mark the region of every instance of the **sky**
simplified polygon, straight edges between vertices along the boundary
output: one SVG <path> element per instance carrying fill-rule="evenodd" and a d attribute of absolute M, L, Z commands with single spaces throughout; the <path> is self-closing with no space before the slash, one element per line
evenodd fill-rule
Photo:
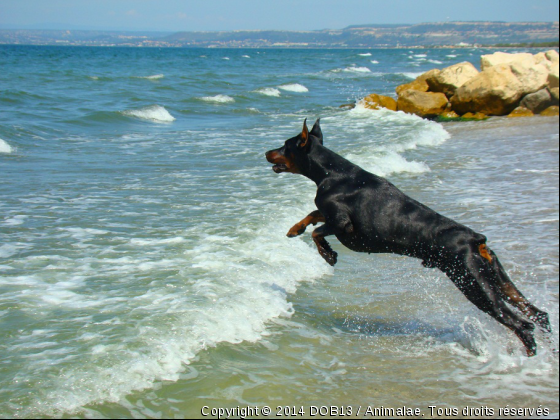
<path fill-rule="evenodd" d="M 182 31 L 219 31 L 242 30 L 302 30 L 341 29 L 351 25 L 368 24 L 412 24 L 426 22 L 465 21 L 557 21 L 559 17 L 558 0 L 244 0 L 0 0 L 0 29 L 45 29 L 90 30 L 155 31 L 173 32 Z"/>

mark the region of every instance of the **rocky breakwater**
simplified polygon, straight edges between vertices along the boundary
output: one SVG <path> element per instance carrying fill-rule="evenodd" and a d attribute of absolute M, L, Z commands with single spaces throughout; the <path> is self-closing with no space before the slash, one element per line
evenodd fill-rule
<path fill-rule="evenodd" d="M 554 50 L 533 55 L 529 53 L 511 54 L 499 52 L 491 55 L 484 55 L 481 59 L 481 72 L 470 62 L 464 62 L 442 69 L 435 69 L 425 73 L 412 82 L 396 88 L 398 99 L 372 94 L 364 99 L 364 106 L 373 109 L 384 108 L 414 114 L 428 119 L 445 118 L 483 119 L 489 116 L 529 116 L 537 114 L 546 115 L 558 115 L 559 95 L 559 54 Z"/>

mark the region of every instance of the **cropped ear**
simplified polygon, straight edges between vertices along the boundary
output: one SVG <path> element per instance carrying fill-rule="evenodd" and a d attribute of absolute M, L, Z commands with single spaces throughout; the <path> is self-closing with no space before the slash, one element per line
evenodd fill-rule
<path fill-rule="evenodd" d="M 321 145 L 323 145 L 323 136 L 322 131 L 320 125 L 320 117 L 315 123 L 312 129 L 310 134 L 318 139 Z"/>
<path fill-rule="evenodd" d="M 308 146 L 309 142 L 309 131 L 306 123 L 308 119 L 305 119 L 302 132 L 300 136 L 301 140 L 297 143 L 300 148 L 305 148 Z"/>

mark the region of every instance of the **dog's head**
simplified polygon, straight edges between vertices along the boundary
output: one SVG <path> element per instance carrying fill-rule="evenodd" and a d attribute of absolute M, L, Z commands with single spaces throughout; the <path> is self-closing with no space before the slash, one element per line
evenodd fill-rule
<path fill-rule="evenodd" d="M 298 174 L 302 174 L 307 160 L 307 156 L 314 144 L 323 144 L 323 137 L 320 125 L 320 120 L 318 119 L 310 132 L 308 129 L 305 119 L 302 132 L 298 135 L 287 140 L 282 148 L 269 151 L 266 154 L 266 159 L 275 166 L 272 168 L 275 173 L 281 173 L 286 172 Z"/>

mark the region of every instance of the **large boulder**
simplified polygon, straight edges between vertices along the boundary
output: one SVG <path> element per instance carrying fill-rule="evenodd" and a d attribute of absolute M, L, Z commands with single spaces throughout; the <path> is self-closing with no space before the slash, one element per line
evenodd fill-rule
<path fill-rule="evenodd" d="M 520 106 L 529 110 L 534 114 L 538 114 L 554 104 L 554 101 L 549 90 L 545 88 L 539 91 L 525 96 L 521 101 Z"/>
<path fill-rule="evenodd" d="M 544 65 L 549 71 L 548 82 L 550 88 L 555 88 L 559 87 L 559 56 L 558 52 L 554 50 L 551 50 L 547 52 L 542 52 L 535 55 L 535 60 L 537 64 Z"/>
<path fill-rule="evenodd" d="M 449 102 L 446 96 L 442 93 L 423 92 L 414 90 L 406 90 L 399 95 L 398 102 L 398 110 L 407 113 L 417 115 L 424 118 L 434 118 L 446 111 Z"/>
<path fill-rule="evenodd" d="M 551 73 L 545 65 L 539 64 L 532 64 L 523 62 L 525 63 L 512 63 L 510 67 L 519 80 L 522 86 L 522 91 L 524 95 L 538 91 L 549 85 L 549 77 Z"/>
<path fill-rule="evenodd" d="M 497 52 L 491 55 L 485 55 L 481 57 L 481 67 L 483 71 L 501 65 L 509 65 L 517 76 L 523 85 L 524 94 L 534 93 L 548 85 L 554 84 L 554 74 L 558 75 L 558 54 L 552 50 L 547 52 L 534 55 L 527 53 L 508 54 L 510 53 Z M 550 77 L 552 77 L 553 81 L 549 81 Z"/>
<path fill-rule="evenodd" d="M 376 94 L 372 94 L 364 98 L 364 105 L 366 108 L 375 110 L 383 108 L 388 109 L 393 111 L 397 111 L 397 101 L 393 98 L 381 95 Z"/>
<path fill-rule="evenodd" d="M 481 58 L 481 66 L 482 72 L 492 67 L 504 64 L 508 64 L 524 62 L 529 63 L 535 64 L 535 57 L 530 53 L 523 53 L 513 54 L 501 52 L 497 52 L 490 55 L 483 55 Z"/>
<path fill-rule="evenodd" d="M 521 98 L 527 95 L 541 90 L 549 85 L 549 77 L 550 73 L 549 66 L 541 58 L 541 62 L 537 64 L 537 58 L 530 53 L 516 54 L 496 53 L 492 55 L 483 56 L 481 60 L 483 71 L 460 87 L 452 99 L 453 108 L 459 113 L 472 112 L 483 112 L 488 115 L 506 115 L 516 108 Z"/>
<path fill-rule="evenodd" d="M 548 77 L 548 84 L 550 88 L 556 88 L 560 87 L 560 80 L 559 76 L 558 67 L 557 67 L 555 72 L 551 72 Z"/>
<path fill-rule="evenodd" d="M 560 90 L 557 86 L 557 88 L 551 88 L 550 91 L 551 97 L 553 101 L 553 106 L 558 105 L 559 105 L 560 99 Z"/>
<path fill-rule="evenodd" d="M 429 86 L 425 81 L 421 81 L 415 80 L 414 81 L 409 83 L 397 86 L 396 91 L 396 92 L 399 96 L 402 92 L 409 90 L 415 90 L 423 92 L 427 92 L 429 90 Z"/>
<path fill-rule="evenodd" d="M 488 68 L 467 82 L 457 90 L 455 95 L 450 99 L 454 110 L 460 114 L 481 112 L 487 115 L 506 115 L 516 108 L 520 100 L 524 95 L 522 85 L 519 79 L 509 64 L 500 64 Z"/>
<path fill-rule="evenodd" d="M 440 92 L 445 94 L 449 98 L 453 96 L 458 88 L 464 85 L 468 81 L 479 74 L 479 72 L 470 62 L 464 62 L 446 68 L 431 77 L 427 78 L 426 81 L 428 83 L 431 92 Z"/>
<path fill-rule="evenodd" d="M 423 92 L 427 92 L 429 89 L 429 85 L 428 81 L 429 81 L 435 77 L 440 73 L 440 69 L 433 69 L 423 74 L 418 77 L 413 81 L 407 84 L 401 85 L 396 88 L 396 91 L 398 95 L 407 90 L 415 90 Z"/>

